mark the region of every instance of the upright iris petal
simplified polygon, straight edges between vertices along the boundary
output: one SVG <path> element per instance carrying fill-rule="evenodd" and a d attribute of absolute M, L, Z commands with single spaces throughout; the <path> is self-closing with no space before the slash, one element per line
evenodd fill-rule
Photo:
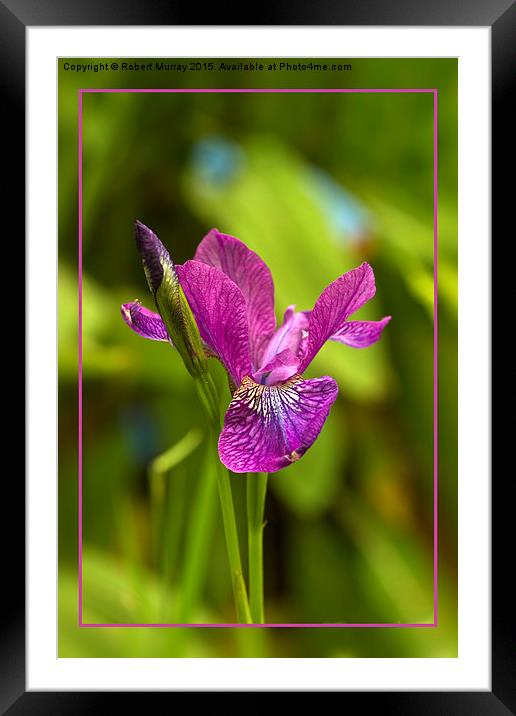
<path fill-rule="evenodd" d="M 282 351 L 288 348 L 294 356 L 299 356 L 302 354 L 308 333 L 307 333 L 309 322 L 309 312 L 295 312 L 295 305 L 290 305 L 285 312 L 283 324 L 276 331 L 269 341 L 265 348 L 262 358 L 262 363 L 265 364 Z"/>
<path fill-rule="evenodd" d="M 252 365 L 257 369 L 260 367 L 262 354 L 265 346 L 276 326 L 274 307 L 274 286 L 270 270 L 258 255 L 252 251 L 237 238 L 212 229 L 199 244 L 194 259 L 217 268 L 227 275 L 240 289 L 247 305 L 247 314 L 249 338 L 249 348 Z"/>
<path fill-rule="evenodd" d="M 242 377 L 251 373 L 248 345 L 248 330 L 245 300 L 238 286 L 219 270 L 215 268 L 196 261 L 187 261 L 184 265 L 176 267 L 189 304 L 195 316 L 202 338 L 215 355 L 219 356 L 236 385 L 240 384 Z"/>
<path fill-rule="evenodd" d="M 282 326 L 276 330 L 264 348 L 261 359 L 262 365 L 259 370 L 255 372 L 253 376 L 256 381 L 263 384 L 272 385 L 286 380 L 298 372 L 301 357 L 304 353 L 308 334 L 307 330 L 309 322 L 308 312 L 295 312 L 295 306 L 291 305 L 286 309 Z"/>
<path fill-rule="evenodd" d="M 373 297 L 376 291 L 373 271 L 368 263 L 363 263 L 360 267 L 345 273 L 328 286 L 317 300 L 309 319 L 307 348 L 301 362 L 300 368 L 301 372 L 307 367 L 324 344 L 329 339 L 342 328 L 345 320 Z"/>
<path fill-rule="evenodd" d="M 299 360 L 288 348 L 273 356 L 259 371 L 257 371 L 252 375 L 253 379 L 259 383 L 265 385 L 276 385 L 287 380 L 298 372 Z"/>

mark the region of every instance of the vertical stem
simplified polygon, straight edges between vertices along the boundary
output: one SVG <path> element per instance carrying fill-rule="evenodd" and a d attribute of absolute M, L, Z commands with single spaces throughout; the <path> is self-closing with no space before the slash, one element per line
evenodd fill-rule
<path fill-rule="evenodd" d="M 250 607 L 253 623 L 264 623 L 265 619 L 264 614 L 263 557 L 263 544 L 264 512 L 268 473 L 249 473 L 247 477 L 247 508 L 248 530 L 248 549 L 250 592 Z"/>
<path fill-rule="evenodd" d="M 217 473 L 219 494 L 220 498 L 231 578 L 238 622 L 243 623 L 252 623 L 252 619 L 247 596 L 247 592 L 242 570 L 237 528 L 230 482 L 228 471 L 217 458 L 218 469 Z"/>

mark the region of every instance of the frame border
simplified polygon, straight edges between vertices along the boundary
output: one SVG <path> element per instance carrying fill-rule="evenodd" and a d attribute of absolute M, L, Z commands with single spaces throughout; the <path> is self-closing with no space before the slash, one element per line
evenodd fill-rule
<path fill-rule="evenodd" d="M 497 190 L 493 197 L 493 234 L 501 234 L 509 218 L 514 200 L 512 186 L 502 179 L 512 127 L 509 106 L 516 56 L 516 7 L 511 0 L 495 0 L 481 4 L 469 0 L 458 5 L 442 0 L 416 4 L 407 0 L 388 5 L 380 0 L 349 6 L 324 0 L 314 12 L 306 4 L 281 2 L 273 8 L 260 7 L 256 24 L 327 25 L 457 25 L 490 26 L 492 33 L 492 149 L 493 178 Z M 25 27 L 29 25 L 126 25 L 187 24 L 187 18 L 198 19 L 197 9 L 176 9 L 156 0 L 129 5 L 121 0 L 113 0 L 108 4 L 92 2 L 87 5 L 74 0 L 56 0 L 39 7 L 34 0 L 0 0 L 0 78 L 4 100 L 9 109 L 4 118 L 10 142 L 17 145 L 17 161 L 9 166 L 9 180 L 4 189 L 5 205 L 18 210 L 17 215 L 24 215 L 25 166 L 24 158 L 25 80 Z M 420 714 L 473 714 L 496 716 L 516 712 L 516 655 L 511 637 L 514 627 L 515 588 L 507 584 L 505 553 L 513 535 L 508 482 L 502 479 L 493 484 L 493 506 L 497 519 L 493 523 L 492 692 L 361 693 L 361 705 L 381 708 L 389 713 Z M 4 543 L 12 546 L 4 555 L 4 573 L 11 575 L 0 630 L 3 648 L 0 652 L 0 712 L 16 716 L 35 713 L 46 714 L 90 713 L 93 708 L 102 713 L 102 695 L 90 693 L 25 693 L 24 556 L 24 508 L 25 488 L 22 480 L 5 482 L 6 495 L 15 528 L 2 521 Z M 349 692 L 342 695 L 348 706 L 357 694 Z M 226 24 L 240 24 L 238 12 Z M 217 7 L 216 25 L 221 21 L 221 10 Z M 141 697 L 132 692 L 131 702 Z"/>

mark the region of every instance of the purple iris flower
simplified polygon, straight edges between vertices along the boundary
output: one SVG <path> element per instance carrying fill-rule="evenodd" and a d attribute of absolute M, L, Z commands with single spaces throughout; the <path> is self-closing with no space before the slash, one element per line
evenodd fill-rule
<path fill-rule="evenodd" d="M 219 441 L 219 453 L 222 463 L 233 472 L 275 472 L 297 461 L 313 443 L 320 432 L 339 391 L 336 382 L 329 376 L 304 380 L 302 374 L 328 339 L 357 348 L 367 347 L 378 341 L 390 315 L 379 321 L 351 321 L 347 319 L 375 295 L 375 282 L 372 268 L 366 263 L 340 276 L 323 291 L 311 311 L 295 312 L 295 306 L 288 306 L 281 326 L 277 329 L 274 308 L 274 286 L 270 271 L 262 259 L 237 238 L 211 230 L 198 246 L 194 259 L 175 266 L 157 236 L 139 222 L 136 231 L 145 232 L 145 246 L 154 246 L 154 254 L 175 270 L 199 328 L 207 355 L 215 355 L 221 360 L 235 388 L 225 418 Z M 138 334 L 151 339 L 171 342 L 161 316 L 145 308 L 137 301 L 121 306 L 123 319 Z"/>

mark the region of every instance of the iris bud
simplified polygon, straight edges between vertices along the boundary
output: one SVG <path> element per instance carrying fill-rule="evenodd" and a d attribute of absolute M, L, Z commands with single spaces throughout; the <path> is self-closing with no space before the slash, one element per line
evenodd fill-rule
<path fill-rule="evenodd" d="M 174 264 L 169 254 L 157 236 L 147 227 L 143 223 L 135 221 L 135 237 L 138 250 L 140 254 L 149 287 L 154 297 L 158 311 L 166 327 L 168 333 L 175 347 L 178 351 L 189 373 L 195 378 L 208 373 L 207 359 L 196 321 L 180 284 Z"/>

